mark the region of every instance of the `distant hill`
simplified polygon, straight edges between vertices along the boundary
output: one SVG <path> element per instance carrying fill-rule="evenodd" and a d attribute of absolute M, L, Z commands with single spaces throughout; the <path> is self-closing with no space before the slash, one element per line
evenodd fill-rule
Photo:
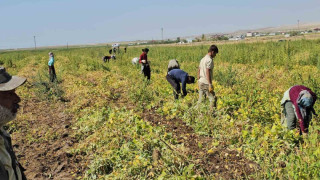
<path fill-rule="evenodd" d="M 275 27 L 269 27 L 257 29 L 253 29 L 241 30 L 230 33 L 227 34 L 234 35 L 244 34 L 247 32 L 261 32 L 265 33 L 274 32 L 278 32 L 297 31 L 298 29 L 298 24 L 293 24 L 295 25 L 283 25 Z M 311 30 L 316 28 L 320 28 L 320 23 L 300 23 L 299 26 L 299 30 Z"/>
<path fill-rule="evenodd" d="M 297 31 L 298 29 L 298 24 L 295 24 L 291 25 L 283 25 L 275 27 L 269 27 L 254 29 L 248 29 L 240 30 L 232 32 L 211 33 L 205 34 L 205 36 L 208 36 L 220 34 L 226 34 L 235 36 L 236 35 L 246 34 L 248 32 L 260 32 L 264 33 L 277 32 Z M 299 25 L 299 29 L 302 30 L 312 30 L 316 28 L 320 28 L 320 23 L 300 23 Z M 201 38 L 202 35 L 193 35 L 195 36 L 190 36 L 180 37 L 184 39 L 189 38 Z"/>

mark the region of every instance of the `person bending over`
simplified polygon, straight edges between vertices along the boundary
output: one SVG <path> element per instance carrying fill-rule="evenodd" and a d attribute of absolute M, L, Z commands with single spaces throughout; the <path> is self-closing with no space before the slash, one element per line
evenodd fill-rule
<path fill-rule="evenodd" d="M 285 92 L 283 97 L 281 101 L 282 110 L 281 119 L 281 124 L 289 130 L 292 130 L 297 128 L 297 126 L 300 130 L 300 134 L 304 134 L 308 133 L 308 129 L 310 122 L 312 118 L 312 112 L 315 116 L 316 115 L 315 111 L 313 107 L 317 99 L 317 97 L 315 93 L 311 91 L 308 87 L 301 85 L 296 85 L 291 87 Z"/>
<path fill-rule="evenodd" d="M 179 94 L 181 94 L 181 89 L 180 84 L 181 82 L 182 90 L 183 93 L 182 96 L 183 97 L 187 95 L 186 86 L 187 83 L 190 84 L 195 82 L 195 78 L 193 76 L 189 76 L 186 72 L 180 69 L 171 69 L 173 70 L 169 71 L 166 77 L 167 81 L 169 82 L 174 89 L 173 91 L 174 99 L 178 99 L 179 98 Z"/>
<path fill-rule="evenodd" d="M 168 72 L 172 70 L 173 69 L 180 69 L 180 67 L 178 61 L 175 59 L 173 59 L 169 61 L 168 68 Z"/>

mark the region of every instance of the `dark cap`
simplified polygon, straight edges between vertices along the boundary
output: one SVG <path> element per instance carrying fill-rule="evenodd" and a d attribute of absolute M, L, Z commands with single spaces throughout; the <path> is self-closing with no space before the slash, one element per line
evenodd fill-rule
<path fill-rule="evenodd" d="M 26 78 L 16 76 L 12 76 L 5 71 L 7 70 L 3 67 L 0 67 L 0 91 L 9 91 L 15 89 L 24 83 L 25 83 L 26 79 Z"/>

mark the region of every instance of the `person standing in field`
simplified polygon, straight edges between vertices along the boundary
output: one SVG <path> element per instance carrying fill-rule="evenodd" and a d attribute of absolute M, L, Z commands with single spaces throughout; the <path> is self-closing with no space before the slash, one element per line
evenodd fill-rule
<path fill-rule="evenodd" d="M 5 68 L 0 67 L 0 180 L 26 180 L 25 174 L 23 173 L 24 169 L 19 162 L 14 152 L 10 135 L 4 128 L 5 125 L 16 118 L 16 115 L 19 108 L 19 102 L 21 101 L 20 97 L 16 94 L 15 89 L 25 83 L 26 78 L 16 76 L 12 76 L 6 72 Z"/>
<path fill-rule="evenodd" d="M 172 70 L 173 69 L 180 69 L 180 67 L 178 61 L 175 59 L 173 59 L 169 61 L 168 68 L 168 72 Z"/>
<path fill-rule="evenodd" d="M 127 47 L 125 47 L 124 50 L 125 54 L 127 50 Z"/>
<path fill-rule="evenodd" d="M 298 128 L 296 127 L 300 127 L 300 134 L 304 134 L 308 133 L 308 129 L 310 122 L 312 118 L 312 112 L 315 116 L 316 115 L 315 111 L 313 107 L 317 99 L 317 98 L 316 94 L 309 89 L 309 88 L 302 85 L 295 85 L 297 86 L 293 86 L 286 91 L 281 101 L 282 110 L 281 119 L 281 124 L 289 130 L 292 130 Z"/>
<path fill-rule="evenodd" d="M 171 85 L 174 88 L 173 93 L 175 99 L 177 99 L 179 98 L 179 94 L 181 94 L 181 91 L 180 84 L 181 82 L 182 90 L 183 92 L 182 97 L 184 97 L 187 95 L 186 86 L 187 83 L 190 84 L 195 82 L 195 78 L 193 76 L 189 76 L 186 72 L 180 69 L 173 69 L 169 71 L 166 77 L 167 80 Z"/>
<path fill-rule="evenodd" d="M 198 104 L 202 102 L 203 96 L 207 96 L 209 98 L 210 104 L 210 108 L 216 107 L 216 104 L 217 98 L 216 98 L 212 83 L 213 75 L 213 70 L 214 66 L 213 59 L 218 53 L 218 49 L 216 45 L 211 45 L 206 56 L 205 57 L 201 59 L 198 71 L 198 75 L 199 93 L 199 97 Z"/>
<path fill-rule="evenodd" d="M 49 62 L 48 60 L 49 71 L 50 81 L 53 82 L 56 78 L 56 74 L 54 66 L 54 54 L 51 52 L 49 52 Z"/>
<path fill-rule="evenodd" d="M 149 49 L 147 48 L 143 49 L 142 50 L 143 53 L 140 55 L 139 62 L 141 65 L 141 70 L 145 77 L 147 77 L 148 80 L 150 80 L 151 76 L 151 71 L 150 66 L 148 60 L 147 53 L 148 55 Z"/>
<path fill-rule="evenodd" d="M 112 53 L 114 54 L 112 55 L 115 55 L 117 51 L 116 47 L 113 47 Z"/>

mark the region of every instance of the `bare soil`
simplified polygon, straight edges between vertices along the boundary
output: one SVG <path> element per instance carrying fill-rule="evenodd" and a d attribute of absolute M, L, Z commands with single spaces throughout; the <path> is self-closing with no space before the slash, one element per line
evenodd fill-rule
<path fill-rule="evenodd" d="M 19 161 L 26 170 L 25 173 L 28 179 L 73 179 L 85 172 L 86 165 L 85 164 L 86 160 L 79 155 L 73 156 L 67 151 L 78 141 L 73 137 L 71 136 L 73 130 L 71 128 L 73 121 L 72 115 L 64 113 L 65 108 L 66 110 L 67 103 L 60 102 L 52 103 L 45 101 L 40 101 L 36 99 L 31 99 L 26 101 L 21 102 L 21 112 L 16 120 L 18 121 L 16 130 L 12 135 L 14 150 Z M 19 116 L 26 116 L 24 120 L 19 119 Z"/>
<path fill-rule="evenodd" d="M 235 150 L 231 150 L 227 148 L 223 145 L 219 146 L 212 150 L 212 152 L 208 153 L 208 146 L 213 142 L 214 138 L 212 137 L 200 136 L 195 133 L 193 129 L 180 119 L 176 118 L 167 120 L 167 118 L 156 113 L 154 108 L 150 110 L 145 110 L 142 116 L 145 120 L 149 122 L 154 126 L 157 126 L 161 125 L 166 127 L 166 131 L 173 134 L 173 138 L 177 139 L 178 143 L 183 143 L 187 150 L 187 152 L 182 152 L 185 157 L 192 157 L 192 161 L 196 166 L 196 172 L 203 175 L 214 174 L 219 178 L 228 179 L 234 179 L 245 178 L 249 175 L 255 172 L 259 167 L 256 163 L 245 158 L 242 153 Z"/>

